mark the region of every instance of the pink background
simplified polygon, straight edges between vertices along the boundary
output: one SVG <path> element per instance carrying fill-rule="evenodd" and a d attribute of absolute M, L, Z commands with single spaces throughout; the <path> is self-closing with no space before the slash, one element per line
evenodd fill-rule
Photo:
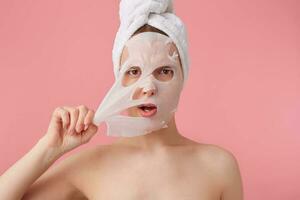
<path fill-rule="evenodd" d="M 233 152 L 239 162 L 243 180 L 245 200 L 296 200 L 300 199 L 300 85 L 300 5 L 298 0 L 280 0 L 224 1 L 220 0 L 192 1 L 178 1 L 175 5 L 177 14 L 185 21 L 189 33 L 191 64 L 190 78 L 183 93 L 177 115 L 178 126 L 183 135 L 203 143 L 212 143 L 223 147 Z M 111 53 L 113 40 L 118 27 L 118 1 L 73 1 L 69 0 L 29 1 L 1 0 L 0 5 L 0 121 L 0 169 L 1 173 L 27 152 L 46 131 L 52 111 L 56 106 L 65 105 L 75 106 L 83 104 L 95 110 L 113 81 Z M 71 152 L 100 144 L 110 143 L 113 139 L 105 136 L 100 128 L 98 135 L 94 137 L 90 143 Z"/>

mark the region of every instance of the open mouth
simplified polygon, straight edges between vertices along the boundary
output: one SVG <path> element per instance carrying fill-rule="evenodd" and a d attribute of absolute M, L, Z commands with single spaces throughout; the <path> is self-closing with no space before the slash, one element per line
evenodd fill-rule
<path fill-rule="evenodd" d="M 137 107 L 141 116 L 146 117 L 150 117 L 156 114 L 157 110 L 157 109 L 156 105 L 152 104 L 143 104 Z"/>

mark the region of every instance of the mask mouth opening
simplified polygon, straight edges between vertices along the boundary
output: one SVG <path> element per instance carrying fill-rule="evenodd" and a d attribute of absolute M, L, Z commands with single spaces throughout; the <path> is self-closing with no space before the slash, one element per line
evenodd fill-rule
<path fill-rule="evenodd" d="M 158 110 L 157 106 L 155 104 L 149 103 L 144 103 L 146 104 L 142 104 L 135 106 L 133 106 L 122 111 L 120 114 L 124 116 L 133 117 L 144 117 L 149 118 L 155 116 Z"/>
<path fill-rule="evenodd" d="M 157 106 L 154 104 L 148 103 L 150 104 L 142 104 L 136 107 L 139 109 L 143 110 L 145 112 L 149 112 L 156 109 L 157 111 Z"/>

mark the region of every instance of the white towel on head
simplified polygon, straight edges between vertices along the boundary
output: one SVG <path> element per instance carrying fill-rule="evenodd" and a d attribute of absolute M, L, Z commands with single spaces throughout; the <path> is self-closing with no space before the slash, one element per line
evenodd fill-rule
<path fill-rule="evenodd" d="M 180 57 L 182 65 L 184 78 L 185 83 L 188 76 L 189 68 L 188 46 L 187 39 L 187 34 L 186 29 L 184 24 L 174 13 L 173 8 L 173 4 L 172 0 L 121 0 L 120 5 L 120 9 L 119 13 L 120 17 L 120 26 L 116 35 L 112 52 L 114 71 L 115 77 L 118 77 L 120 66 L 120 59 L 123 48 L 126 42 L 134 33 L 137 30 L 144 25 L 148 24 L 166 33 L 173 41 L 177 47 Z"/>

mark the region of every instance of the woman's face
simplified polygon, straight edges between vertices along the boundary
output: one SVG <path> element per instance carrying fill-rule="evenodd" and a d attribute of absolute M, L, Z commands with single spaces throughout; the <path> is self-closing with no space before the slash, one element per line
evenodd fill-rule
<path fill-rule="evenodd" d="M 178 51 L 175 44 L 171 42 L 166 43 L 159 40 L 149 43 L 141 41 L 137 42 L 135 39 L 136 35 L 127 41 L 122 53 L 120 62 L 121 66 L 126 62 L 130 62 L 122 78 L 122 85 L 126 87 L 131 85 L 140 79 L 144 71 L 149 70 L 144 68 L 151 66 L 151 69 L 150 69 L 153 81 L 149 81 L 145 87 L 142 86 L 135 89 L 133 95 L 133 99 L 147 98 L 151 98 L 157 95 L 168 95 L 167 97 L 171 99 L 174 97 L 176 99 L 181 91 L 183 80 L 183 75 Z M 136 106 L 126 109 L 126 115 L 134 117 L 151 117 L 155 115 L 157 111 L 157 107 L 154 105 L 148 105 L 144 106 Z M 164 91 L 159 91 L 159 87 L 156 86 L 157 81 L 160 83 L 172 83 L 165 87 Z"/>

